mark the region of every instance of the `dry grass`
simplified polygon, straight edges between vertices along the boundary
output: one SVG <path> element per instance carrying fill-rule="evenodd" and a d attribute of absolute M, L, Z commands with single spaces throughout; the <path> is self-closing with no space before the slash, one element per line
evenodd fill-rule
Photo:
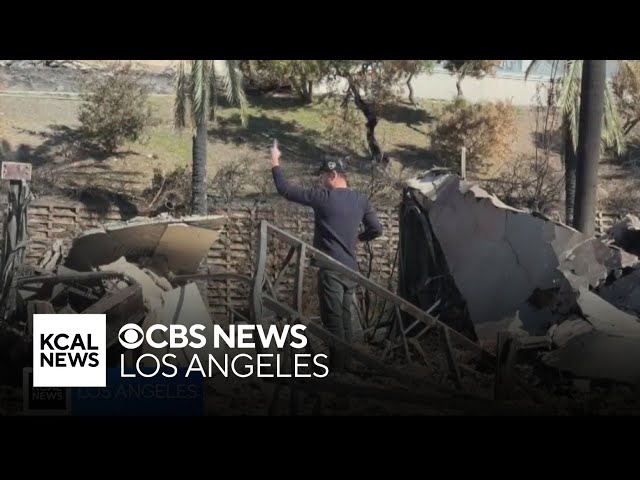
<path fill-rule="evenodd" d="M 89 186 L 127 191 L 136 196 L 149 185 L 155 168 L 168 173 L 178 166 L 188 166 L 190 162 L 191 140 L 190 131 L 175 131 L 172 126 L 172 97 L 154 96 L 151 101 L 157 124 L 150 132 L 148 140 L 142 144 L 126 144 L 119 152 L 108 158 L 99 158 L 73 149 L 72 135 L 78 126 L 76 115 L 79 102 L 75 100 L 42 99 L 26 97 L 0 97 L 0 116 L 5 123 L 2 135 L 15 149 L 21 148 L 24 153 L 21 159 L 33 162 L 35 168 L 54 172 L 58 183 L 74 187 Z M 273 137 L 278 138 L 283 150 L 283 162 L 293 178 L 304 178 L 310 174 L 322 151 L 334 147 L 323 136 L 326 105 L 321 101 L 309 107 L 301 107 L 289 98 L 273 98 L 254 102 L 249 111 L 249 127 L 241 129 L 237 109 L 225 108 L 220 110 L 217 124 L 210 129 L 208 173 L 213 177 L 220 165 L 240 159 L 246 160 L 257 179 L 268 166 L 268 152 Z M 411 119 L 402 124 L 398 119 L 382 119 L 377 130 L 382 146 L 394 157 L 406 155 L 412 160 L 420 158 L 420 152 L 425 152 L 424 125 Z M 258 182 L 246 189 L 249 194 L 265 188 Z M 354 170 L 356 177 L 359 165 L 355 160 Z M 429 167 L 427 161 L 421 167 Z"/>
<path fill-rule="evenodd" d="M 172 98 L 168 96 L 152 96 L 151 102 L 157 125 L 151 129 L 147 143 L 125 145 L 118 154 L 105 158 L 96 158 L 73 148 L 72 135 L 78 125 L 76 114 L 79 102 L 75 100 L 43 99 L 24 97 L 0 97 L 0 138 L 8 140 L 20 159 L 33 162 L 35 169 L 57 186 L 69 187 L 76 190 L 88 187 L 102 189 L 137 197 L 151 184 L 154 168 L 167 173 L 179 166 L 190 166 L 191 138 L 190 131 L 176 132 L 172 126 Z M 214 177 L 220 166 L 240 160 L 246 161 L 253 181 L 245 190 L 246 195 L 273 193 L 268 184 L 268 156 L 272 138 L 278 138 L 283 152 L 283 162 L 291 179 L 309 184 L 316 163 L 325 149 L 336 150 L 326 136 L 327 103 L 320 100 L 309 106 L 302 106 L 293 99 L 281 97 L 251 99 L 248 128 L 241 128 L 237 109 L 221 107 L 217 124 L 210 129 L 208 170 L 210 178 Z M 429 150 L 428 135 L 443 103 L 425 102 L 419 109 L 403 104 L 389 106 L 385 111 L 376 130 L 377 137 L 385 152 L 405 168 L 405 176 L 439 163 Z M 519 109 L 517 120 L 518 134 L 513 140 L 512 155 L 533 154 L 535 149 L 532 136 L 535 127 L 534 112 Z M 602 183 L 607 185 L 625 174 L 624 168 L 614 164 L 602 164 Z M 363 183 L 368 175 L 367 160 L 356 158 L 351 166 L 354 183 Z M 491 164 L 487 176 L 499 175 L 501 164 Z M 557 152 L 554 161 L 559 162 Z"/>

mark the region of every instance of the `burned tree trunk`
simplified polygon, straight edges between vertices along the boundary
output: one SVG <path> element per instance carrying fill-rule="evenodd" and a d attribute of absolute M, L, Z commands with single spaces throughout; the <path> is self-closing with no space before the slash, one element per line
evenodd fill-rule
<path fill-rule="evenodd" d="M 305 79 L 299 81 L 292 79 L 290 83 L 293 89 L 297 94 L 302 102 L 306 104 L 312 103 L 313 95 L 313 81 L 309 81 Z"/>
<path fill-rule="evenodd" d="M 462 81 L 463 80 L 465 75 L 462 73 L 458 75 L 456 83 L 457 95 L 458 98 L 463 98 Z"/>
<path fill-rule="evenodd" d="M 407 79 L 406 83 L 409 93 L 409 101 L 413 106 L 417 106 L 414 95 L 414 90 L 411 82 L 412 82 L 414 75 L 412 74 L 411 73 Z"/>
<path fill-rule="evenodd" d="M 305 94 L 304 99 L 306 103 L 312 103 L 313 97 L 313 81 L 307 81 L 306 84 Z"/>

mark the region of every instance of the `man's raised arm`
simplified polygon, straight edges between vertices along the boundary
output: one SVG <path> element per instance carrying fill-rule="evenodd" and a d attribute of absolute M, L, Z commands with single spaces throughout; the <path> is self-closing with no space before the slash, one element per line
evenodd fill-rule
<path fill-rule="evenodd" d="M 326 192 L 322 190 L 311 189 L 307 189 L 289 184 L 285 177 L 279 162 L 281 153 L 278 147 L 277 140 L 275 140 L 271 151 L 271 163 L 273 179 L 278 193 L 288 200 L 300 204 L 312 206 L 322 201 L 326 196 Z"/>

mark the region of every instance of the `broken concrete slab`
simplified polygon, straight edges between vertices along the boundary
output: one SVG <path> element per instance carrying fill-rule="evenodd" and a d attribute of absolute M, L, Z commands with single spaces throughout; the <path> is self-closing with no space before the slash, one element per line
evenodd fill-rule
<path fill-rule="evenodd" d="M 558 348 L 564 347 L 568 342 L 568 341 L 577 336 L 593 331 L 594 329 L 592 324 L 581 318 L 577 317 L 573 317 L 562 322 L 562 323 L 555 325 L 549 330 L 548 334 L 554 346 Z"/>
<path fill-rule="evenodd" d="M 633 313 L 640 316 L 640 269 L 635 269 L 630 273 L 621 277 L 608 285 L 601 286 L 598 290 L 598 295 L 608 302 L 620 309 L 629 313 Z"/>
<path fill-rule="evenodd" d="M 560 263 L 560 269 L 568 271 L 579 277 L 587 278 L 589 286 L 595 288 L 609 276 L 612 271 L 630 267 L 638 263 L 638 258 L 618 248 L 607 245 L 597 238 L 588 238 L 563 254 Z"/>
<path fill-rule="evenodd" d="M 148 268 L 142 268 L 142 271 L 150 277 L 156 284 L 160 288 L 165 291 L 169 291 L 173 289 L 173 287 L 169 281 L 165 278 L 158 275 L 155 272 Z"/>
<path fill-rule="evenodd" d="M 525 331 L 531 335 L 544 335 L 550 326 L 562 320 L 575 306 L 577 291 L 567 279 L 571 276 L 580 286 L 597 285 L 614 270 L 636 264 L 638 258 L 595 239 L 586 239 L 584 235 L 572 228 L 544 217 L 510 207 L 476 185 L 462 180 L 457 175 L 438 172 L 408 182 L 411 198 L 421 205 L 445 258 L 449 272 L 466 305 L 477 335 L 481 338 L 493 337 L 500 330 Z M 538 306 L 534 300 L 536 292 L 550 292 L 555 301 Z"/>
<path fill-rule="evenodd" d="M 426 189 L 422 189 L 422 182 L 414 181 L 411 185 L 428 214 L 430 224 L 444 254 L 448 268 L 467 306 L 478 336 L 494 336 L 497 331 L 504 329 L 517 312 L 529 310 L 528 299 L 536 289 L 558 288 L 563 276 L 557 269 L 559 265 L 558 255 L 583 240 L 580 233 L 565 226 L 541 219 L 508 206 L 495 197 L 476 186 L 460 180 L 455 174 L 434 179 L 427 176 L 425 181 Z M 528 329 L 531 334 L 544 334 L 549 326 L 546 321 L 537 326 L 528 321 Z"/>
<path fill-rule="evenodd" d="M 578 288 L 577 307 L 582 318 L 576 317 L 564 321 L 550 330 L 549 335 L 557 349 L 543 356 L 542 361 L 547 365 L 583 378 L 599 379 L 627 383 L 637 383 L 640 379 L 640 351 L 640 323 L 637 317 L 622 312 L 584 286 Z"/>
<path fill-rule="evenodd" d="M 624 250 L 635 255 L 640 255 L 640 220 L 636 215 L 627 214 L 618 222 L 612 226 L 605 237 L 605 238 L 610 239 L 618 246 Z"/>
<path fill-rule="evenodd" d="M 179 218 L 162 217 L 156 218 L 136 218 L 130 221 L 107 225 L 103 228 L 86 231 L 74 240 L 64 265 L 80 271 L 86 271 L 113 262 L 122 257 L 136 260 L 140 257 L 154 257 L 157 249 L 161 249 L 160 254 L 166 257 L 170 267 L 177 269 L 174 273 L 195 273 L 199 264 L 196 259 L 202 260 L 217 237 L 217 234 L 226 222 L 226 216 L 221 215 L 195 216 Z M 210 242 L 205 248 L 205 240 Z M 179 228 L 172 228 L 177 224 Z"/>
<path fill-rule="evenodd" d="M 154 310 L 161 307 L 162 303 L 162 295 L 164 292 L 156 283 L 152 278 L 135 265 L 128 262 L 122 257 L 112 263 L 98 267 L 100 271 L 112 271 L 125 274 L 134 279 L 141 287 L 145 306 L 149 310 Z"/>
<path fill-rule="evenodd" d="M 543 362 L 547 365 L 572 374 L 577 377 L 604 380 L 633 384 L 640 384 L 640 338 L 611 335 L 602 331 L 595 330 L 572 338 L 562 347 L 542 355 Z"/>
<path fill-rule="evenodd" d="M 637 317 L 628 314 L 618 309 L 594 293 L 583 287 L 579 291 L 579 295 L 577 299 L 577 303 L 584 318 L 597 330 L 606 334 L 640 338 L 640 322 Z"/>
<path fill-rule="evenodd" d="M 166 258 L 168 263 L 168 269 L 176 274 L 184 274 L 196 272 L 203 259 L 206 258 L 208 252 L 213 243 L 219 238 L 219 231 L 202 228 L 198 228 L 185 224 L 172 224 L 167 226 L 165 231 L 156 247 L 154 256 Z"/>

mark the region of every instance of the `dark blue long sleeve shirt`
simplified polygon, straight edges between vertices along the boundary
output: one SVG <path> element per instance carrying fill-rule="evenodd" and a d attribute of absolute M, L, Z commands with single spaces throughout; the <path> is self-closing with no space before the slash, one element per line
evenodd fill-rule
<path fill-rule="evenodd" d="M 330 189 L 307 189 L 292 185 L 287 182 L 281 167 L 273 167 L 272 172 L 277 192 L 289 201 L 312 207 L 315 219 L 314 239 L 313 246 L 345 265 L 357 271 L 358 267 L 356 253 L 357 241 L 370 241 L 382 235 L 382 228 L 375 212 L 368 199 L 359 193 L 347 188 Z M 360 232 L 360 223 L 364 224 L 364 231 Z"/>

